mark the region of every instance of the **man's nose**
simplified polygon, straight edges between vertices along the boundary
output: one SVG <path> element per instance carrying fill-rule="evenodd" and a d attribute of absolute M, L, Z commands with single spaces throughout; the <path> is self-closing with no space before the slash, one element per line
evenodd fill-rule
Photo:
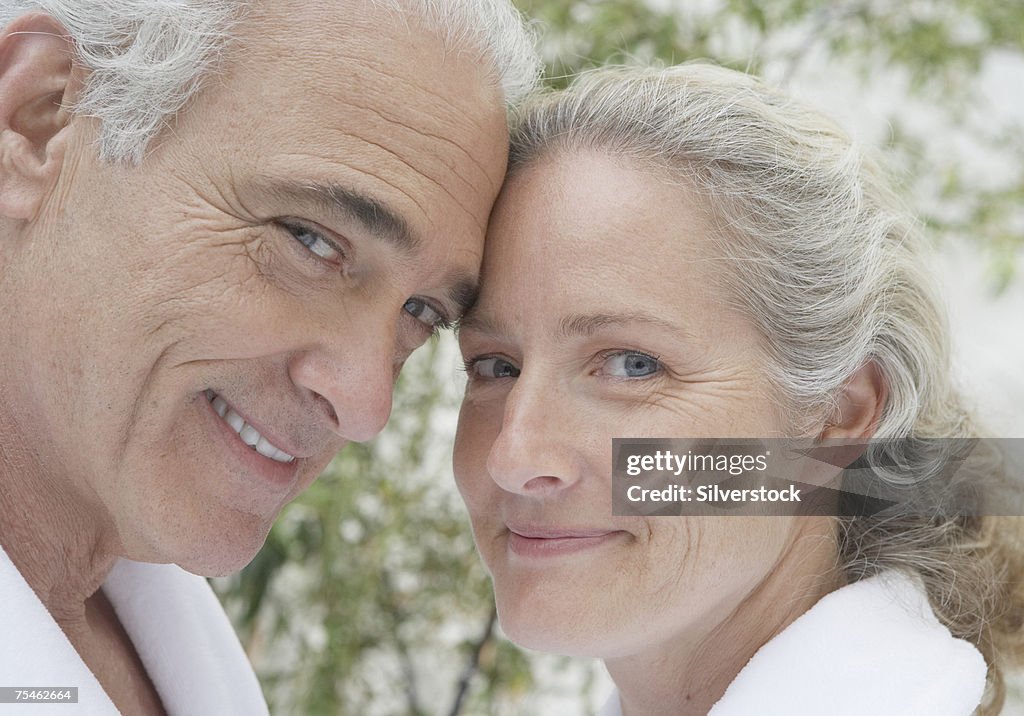
<path fill-rule="evenodd" d="M 293 383 L 308 392 L 316 404 L 314 409 L 322 411 L 332 430 L 347 441 L 361 442 L 371 439 L 383 429 L 391 413 L 394 383 L 401 362 L 396 359 L 394 330 L 384 325 L 377 326 L 354 333 L 329 337 L 317 346 L 294 357 L 289 369 Z"/>
<path fill-rule="evenodd" d="M 575 484 L 579 479 L 581 471 L 580 453 L 574 444 L 575 420 L 579 417 L 572 414 L 568 399 L 558 388 L 539 381 L 531 381 L 521 376 L 506 398 L 501 429 L 490 450 L 486 467 L 492 479 L 506 491 L 529 496 L 540 497 L 550 496 Z"/>

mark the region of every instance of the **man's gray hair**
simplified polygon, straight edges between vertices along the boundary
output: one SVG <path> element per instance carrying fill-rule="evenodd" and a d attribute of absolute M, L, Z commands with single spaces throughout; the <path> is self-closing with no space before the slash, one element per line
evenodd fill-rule
<path fill-rule="evenodd" d="M 0 0 L 0 28 L 26 12 L 39 11 L 50 15 L 65 28 L 74 44 L 77 61 L 88 73 L 85 89 L 71 110 L 100 120 L 98 151 L 103 160 L 139 163 L 149 142 L 190 99 L 225 52 L 234 24 L 242 17 L 250 0 Z M 515 104 L 535 86 L 541 68 L 532 35 L 509 0 L 369 0 L 373 4 L 422 19 L 429 28 L 434 29 L 450 49 L 475 54 L 510 104 Z"/>

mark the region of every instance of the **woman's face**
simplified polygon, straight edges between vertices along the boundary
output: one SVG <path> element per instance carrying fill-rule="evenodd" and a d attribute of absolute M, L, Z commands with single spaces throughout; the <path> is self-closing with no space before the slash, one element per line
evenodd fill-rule
<path fill-rule="evenodd" d="M 730 267 L 712 249 L 706 204 L 685 186 L 596 153 L 545 159 L 520 172 L 504 188 L 493 215 L 485 256 L 480 300 L 459 331 L 469 376 L 455 447 L 455 476 L 471 517 L 477 545 L 493 578 L 502 629 L 518 644 L 541 650 L 606 658 L 631 654 L 661 641 L 687 636 L 697 639 L 728 619 L 773 569 L 794 542 L 799 521 L 781 517 L 743 518 L 613 517 L 611 513 L 611 440 L 615 437 L 773 437 L 787 431 L 766 376 L 760 334 L 733 308 L 716 278 Z"/>

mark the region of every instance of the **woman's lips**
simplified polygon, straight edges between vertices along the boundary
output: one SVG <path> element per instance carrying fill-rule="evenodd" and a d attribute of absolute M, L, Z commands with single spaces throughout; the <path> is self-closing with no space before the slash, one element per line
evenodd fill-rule
<path fill-rule="evenodd" d="M 558 556 L 580 552 L 598 547 L 618 538 L 625 533 L 620 530 L 560 528 L 532 526 L 528 527 L 509 527 L 508 540 L 508 548 L 512 553 L 522 557 L 541 558 Z"/>

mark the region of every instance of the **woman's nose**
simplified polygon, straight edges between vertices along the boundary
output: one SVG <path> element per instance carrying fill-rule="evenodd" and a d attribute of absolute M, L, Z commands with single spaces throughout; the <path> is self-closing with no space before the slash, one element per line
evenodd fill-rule
<path fill-rule="evenodd" d="M 486 466 L 491 478 L 501 487 L 509 492 L 538 497 L 547 496 L 570 487 L 578 481 L 580 472 L 578 453 L 574 444 L 575 425 L 569 402 L 560 390 L 540 381 L 531 382 L 528 378 L 520 377 L 506 399 L 501 429 L 490 450 Z"/>

